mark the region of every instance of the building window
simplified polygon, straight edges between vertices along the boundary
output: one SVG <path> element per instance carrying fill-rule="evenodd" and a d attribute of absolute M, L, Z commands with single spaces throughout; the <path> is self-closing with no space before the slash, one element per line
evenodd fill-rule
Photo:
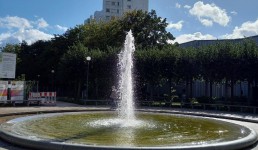
<path fill-rule="evenodd" d="M 106 12 L 110 12 L 110 9 L 106 9 Z"/>
<path fill-rule="evenodd" d="M 119 9 L 117 9 L 117 13 L 119 13 Z"/>
<path fill-rule="evenodd" d="M 126 0 L 129 2 L 131 2 L 131 0 Z"/>
<path fill-rule="evenodd" d="M 130 9 L 131 9 L 131 5 L 127 5 L 127 8 Z"/>
<path fill-rule="evenodd" d="M 115 2 L 112 2 L 112 5 L 115 6 Z"/>
<path fill-rule="evenodd" d="M 118 7 L 119 6 L 119 2 L 117 2 Z"/>
<path fill-rule="evenodd" d="M 116 13 L 118 11 L 115 9 L 111 9 L 111 13 Z"/>

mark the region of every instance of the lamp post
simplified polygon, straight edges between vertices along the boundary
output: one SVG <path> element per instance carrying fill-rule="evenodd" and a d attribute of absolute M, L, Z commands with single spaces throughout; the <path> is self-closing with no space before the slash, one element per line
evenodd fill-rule
<path fill-rule="evenodd" d="M 87 88 L 86 91 L 86 100 L 88 100 L 88 96 L 89 86 L 89 80 L 88 82 L 89 78 L 89 62 L 91 61 L 91 57 L 89 56 L 86 57 L 87 63 L 87 74 L 86 87 Z"/>
<path fill-rule="evenodd" d="M 39 90 L 39 81 L 40 75 L 38 73 L 37 78 L 38 76 L 37 87 L 37 93 Z"/>
<path fill-rule="evenodd" d="M 53 69 L 51 70 L 52 76 L 52 93 L 54 90 L 54 76 L 55 70 Z"/>

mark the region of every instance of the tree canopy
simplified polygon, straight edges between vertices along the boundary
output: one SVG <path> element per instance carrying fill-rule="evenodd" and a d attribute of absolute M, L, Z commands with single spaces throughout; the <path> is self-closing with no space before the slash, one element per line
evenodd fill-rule
<path fill-rule="evenodd" d="M 147 85 L 158 86 L 165 82 L 176 83 L 182 81 L 187 81 L 187 84 L 191 84 L 194 80 L 199 79 L 214 83 L 229 82 L 231 87 L 238 81 L 242 81 L 246 80 L 251 83 L 258 80 L 258 51 L 257 44 L 253 41 L 246 39 L 238 43 L 234 42 L 219 42 L 214 44 L 196 48 L 191 47 L 187 48 L 182 48 L 177 45 L 168 44 L 168 40 L 175 39 L 171 33 L 166 31 L 167 24 L 166 19 L 157 16 L 156 12 L 153 9 L 151 12 L 133 11 L 120 18 L 114 18 L 108 22 L 97 22 L 93 21 L 83 25 L 78 25 L 70 29 L 62 35 L 56 35 L 51 41 L 38 41 L 30 45 L 24 41 L 20 44 L 13 45 L 9 44 L 0 49 L 6 52 L 12 52 L 17 54 L 17 76 L 26 75 L 26 80 L 40 80 L 41 86 L 49 86 L 53 77 L 51 70 L 55 70 L 54 76 L 56 87 L 60 87 L 63 91 L 59 93 L 78 98 L 81 91 L 85 89 L 86 77 L 89 75 L 90 98 L 106 98 L 108 95 L 108 89 L 117 82 L 117 73 L 116 69 L 118 56 L 117 56 L 123 45 L 125 37 L 127 31 L 132 30 L 135 38 L 136 49 L 134 57 L 135 61 L 135 68 L 134 72 L 136 79 L 136 88 L 140 88 L 142 96 L 147 92 L 142 88 L 147 88 Z M 89 63 L 86 59 L 90 55 L 92 59 Z M 89 67 L 89 74 L 87 74 L 87 67 Z M 68 91 L 72 91 L 70 95 Z"/>

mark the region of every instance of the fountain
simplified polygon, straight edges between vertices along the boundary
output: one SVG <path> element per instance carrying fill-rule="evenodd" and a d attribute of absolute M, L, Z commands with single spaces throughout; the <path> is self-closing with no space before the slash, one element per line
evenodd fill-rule
<path fill-rule="evenodd" d="M 120 101 L 118 109 L 119 113 L 119 117 L 125 119 L 125 122 L 129 123 L 130 121 L 135 120 L 134 108 L 133 99 L 133 80 L 132 76 L 133 62 L 133 53 L 135 50 L 134 42 L 134 38 L 132 34 L 132 31 L 130 30 L 127 35 L 126 38 L 124 45 L 124 48 L 119 55 L 119 70 L 120 76 L 119 85 L 119 89 Z"/>
<path fill-rule="evenodd" d="M 14 144 L 36 149 L 126 149 L 187 149 L 239 149 L 247 147 L 253 144 L 257 141 L 257 136 L 256 132 L 249 128 L 239 125 L 218 119 L 185 115 L 177 115 L 169 113 L 169 111 L 158 112 L 154 110 L 152 111 L 134 111 L 133 92 L 133 82 L 132 73 L 133 65 L 134 39 L 130 30 L 126 37 L 124 48 L 119 55 L 119 62 L 120 78 L 118 90 L 120 102 L 117 111 L 101 111 L 99 110 L 76 113 L 67 113 L 45 114 L 18 118 L 8 121 L 1 125 L 0 137 Z"/>

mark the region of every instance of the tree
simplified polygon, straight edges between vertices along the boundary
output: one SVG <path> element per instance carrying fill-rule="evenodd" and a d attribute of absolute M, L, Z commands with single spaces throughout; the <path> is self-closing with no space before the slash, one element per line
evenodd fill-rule
<path fill-rule="evenodd" d="M 248 105 L 250 105 L 252 100 L 252 95 L 253 95 L 252 91 L 252 87 L 251 87 L 254 80 L 258 81 L 257 80 L 258 72 L 257 68 L 258 66 L 258 48 L 255 42 L 256 41 L 251 40 L 247 38 L 242 42 L 240 44 L 240 56 L 241 72 L 240 71 L 241 79 L 243 80 L 247 80 L 248 82 Z"/>
<path fill-rule="evenodd" d="M 91 96 L 95 98 L 96 99 L 107 98 L 109 95 L 111 86 L 116 85 L 117 81 L 118 74 L 117 69 L 117 62 L 118 58 L 117 54 L 120 49 L 118 48 L 112 48 L 110 47 L 104 52 L 98 49 L 92 50 L 90 51 L 90 55 L 92 59 L 90 66 L 90 79 L 92 87 L 91 90 Z"/>
<path fill-rule="evenodd" d="M 79 99 L 82 86 L 83 83 L 86 76 L 86 67 L 82 67 L 85 66 L 87 66 L 86 61 L 87 63 L 86 57 L 89 56 L 89 50 L 83 44 L 79 42 L 70 47 L 68 51 L 64 55 L 61 59 L 59 66 L 60 70 L 60 74 L 62 74 L 63 75 L 59 77 L 62 77 L 64 82 L 72 82 L 74 86 L 74 93 L 75 93 L 74 97 L 77 99 Z"/>
<path fill-rule="evenodd" d="M 175 39 L 171 33 L 166 31 L 166 28 L 168 24 L 165 17 L 165 19 L 158 17 L 155 10 L 151 10 L 151 12 L 144 12 L 140 10 L 136 11 L 137 10 L 127 13 L 120 21 L 120 25 L 122 28 L 123 32 L 127 31 L 132 30 L 133 34 L 135 38 L 135 42 L 137 46 L 138 47 L 145 48 L 157 46 L 159 47 L 162 46 L 167 45 L 169 40 L 173 40 Z"/>
<path fill-rule="evenodd" d="M 180 76 L 181 80 L 186 81 L 186 88 L 187 96 L 190 98 L 192 98 L 192 88 L 193 80 L 199 77 L 200 72 L 200 68 L 197 64 L 197 58 L 196 60 L 197 54 L 197 49 L 193 48 L 194 47 L 190 47 L 188 48 L 184 48 L 180 49 L 180 54 L 177 66 L 177 74 Z"/>
<path fill-rule="evenodd" d="M 161 78 L 161 66 L 160 60 L 163 58 L 159 49 L 155 47 L 147 49 L 145 49 L 136 51 L 135 53 L 136 63 L 135 62 L 136 70 L 137 72 L 135 73 L 137 77 L 137 84 L 142 85 L 139 87 L 146 87 L 148 84 L 150 87 L 150 92 L 148 96 L 150 96 L 150 100 L 154 100 L 154 87 L 155 87 L 160 84 L 159 83 Z M 146 93 L 148 92 L 144 91 L 142 92 Z M 141 89 L 143 90 L 147 89 L 145 88 L 146 89 Z"/>
<path fill-rule="evenodd" d="M 166 79 L 167 82 L 168 80 L 169 86 L 169 92 L 168 94 L 170 101 L 172 96 L 173 83 L 177 83 L 177 82 L 179 78 L 177 72 L 177 66 L 180 54 L 180 49 L 177 47 L 173 45 L 169 45 L 160 50 L 161 55 L 160 53 L 162 59 L 160 59 L 160 68 L 162 77 Z"/>
<path fill-rule="evenodd" d="M 166 28 L 168 24 L 165 19 L 157 16 L 155 11 L 153 9 L 150 13 L 139 10 L 138 11 L 134 10 L 136 11 L 131 11 L 125 14 L 125 16 L 121 18 L 113 18 L 107 22 L 102 22 L 92 21 L 86 24 L 82 25 L 78 25 L 73 28 L 68 30 L 63 36 L 65 39 L 68 39 L 67 43 L 70 43 L 67 45 L 71 45 L 71 43 L 75 43 L 80 41 L 86 47 L 90 49 L 99 49 L 102 51 L 107 51 L 108 47 L 122 47 L 126 34 L 130 30 L 132 30 L 135 38 L 135 42 L 137 49 L 139 49 L 156 46 L 160 47 L 163 46 L 168 45 L 168 40 L 173 40 L 175 39 L 171 33 L 166 31 Z"/>
<path fill-rule="evenodd" d="M 18 44 L 6 44 L 5 46 L 1 48 L 1 51 L 4 52 L 15 53 L 19 53 L 20 51 L 20 45 Z"/>
<path fill-rule="evenodd" d="M 93 21 L 85 25 L 81 26 L 80 40 L 84 43 L 84 45 L 90 49 L 99 49 L 102 51 L 107 51 L 109 47 L 122 47 L 125 37 L 125 33 L 121 32 L 122 30 L 117 19 L 112 19 L 111 21 L 107 22 L 97 22 Z"/>
<path fill-rule="evenodd" d="M 208 96 L 208 88 L 209 90 L 209 95 L 210 99 L 212 99 L 213 93 L 212 94 L 213 88 L 213 86 L 212 88 L 214 82 L 221 82 L 222 79 L 221 79 L 219 75 L 220 75 L 218 70 L 222 68 L 221 67 L 219 61 L 218 61 L 220 56 L 219 54 L 219 50 L 218 43 L 214 43 L 216 44 L 204 46 L 198 49 L 197 61 L 199 65 L 200 71 L 200 73 L 202 77 L 206 82 L 206 96 Z M 210 86 L 208 87 L 208 81 Z"/>

